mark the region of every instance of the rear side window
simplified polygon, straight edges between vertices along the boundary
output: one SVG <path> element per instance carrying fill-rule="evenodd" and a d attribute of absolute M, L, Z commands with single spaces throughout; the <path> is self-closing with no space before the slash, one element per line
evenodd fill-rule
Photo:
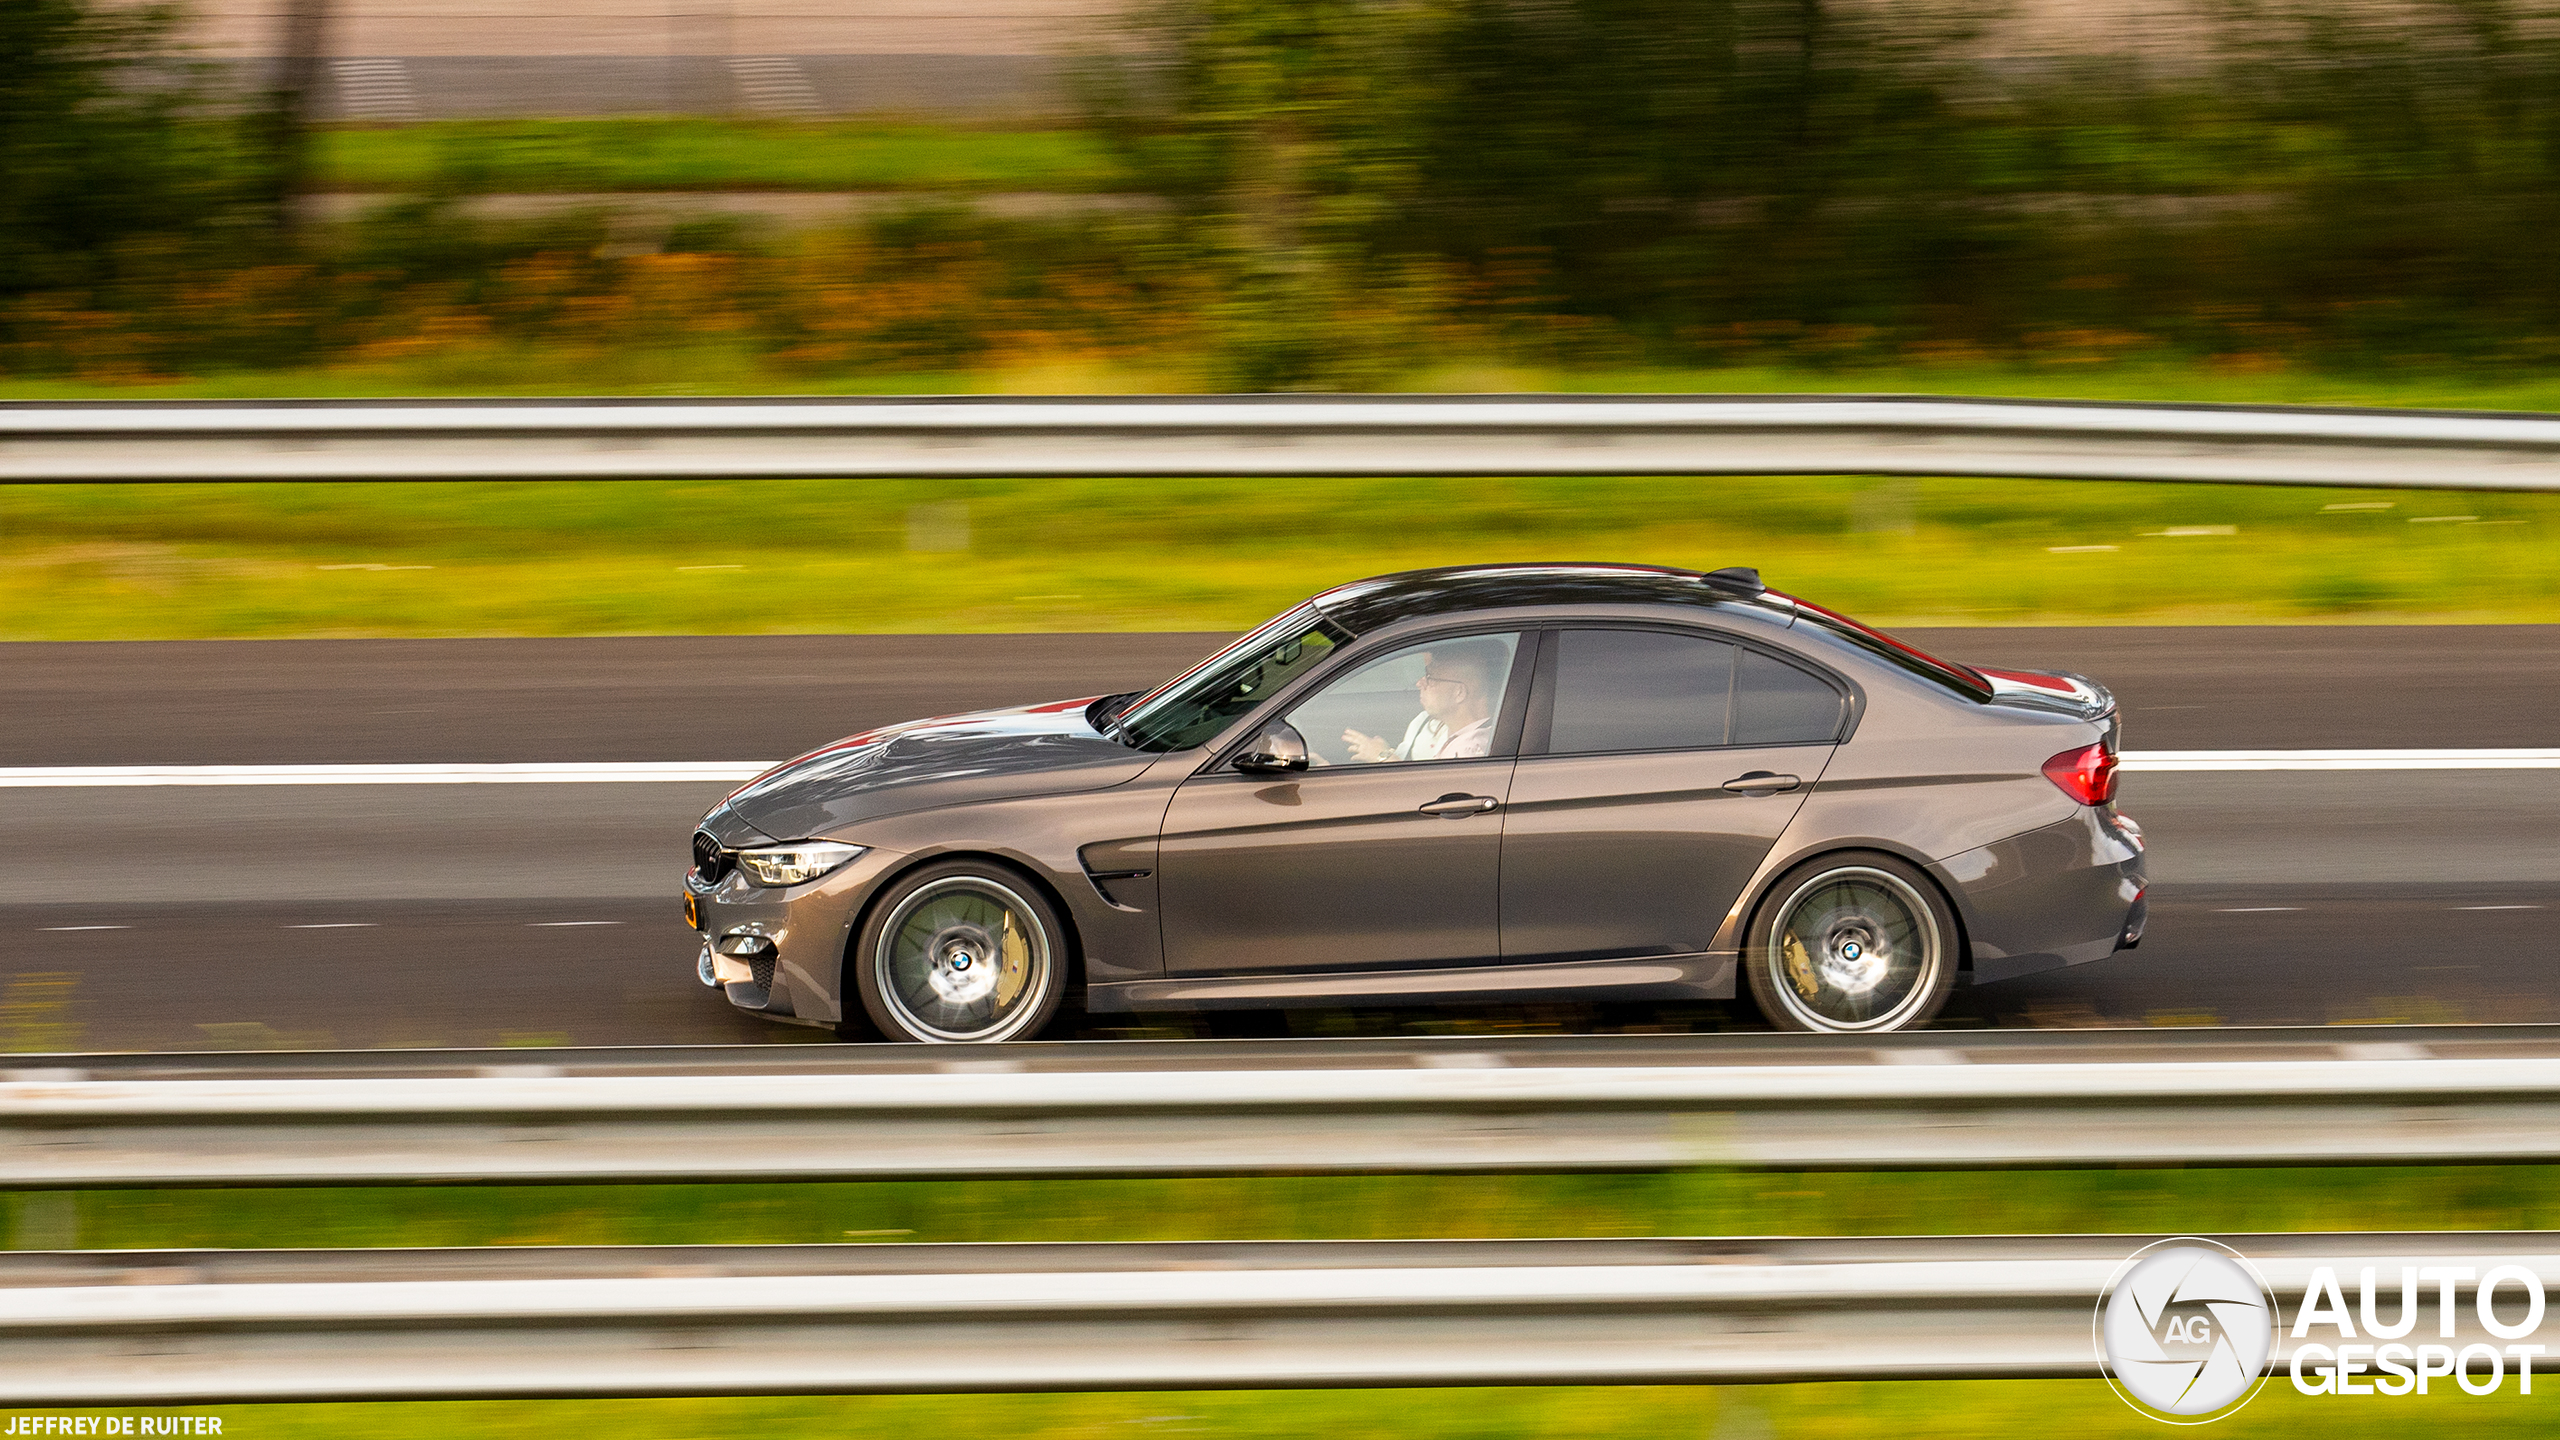
<path fill-rule="evenodd" d="M 1559 650 L 1554 672 L 1552 722 L 1547 748 L 1553 755 L 1715 747 L 1728 744 L 1738 646 L 1652 630 L 1569 630 L 1552 637 Z"/>
<path fill-rule="evenodd" d="M 1834 686 L 1799 668 L 1755 651 L 1743 651 L 1740 658 L 1734 693 L 1732 742 L 1736 745 L 1766 745 L 1829 743 L 1838 736 L 1844 698 Z"/>

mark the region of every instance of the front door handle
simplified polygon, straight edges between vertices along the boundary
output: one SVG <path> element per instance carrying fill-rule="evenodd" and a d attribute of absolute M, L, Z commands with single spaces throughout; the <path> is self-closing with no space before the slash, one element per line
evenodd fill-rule
<path fill-rule="evenodd" d="M 1464 818 L 1493 811 L 1500 802 L 1493 797 L 1452 793 L 1426 803 L 1418 807 L 1421 812 L 1446 818 Z"/>
<path fill-rule="evenodd" d="M 1798 776 L 1754 770 L 1725 783 L 1722 788 L 1726 791 L 1741 794 L 1762 795 L 1788 792 L 1798 788 L 1802 783 Z"/>

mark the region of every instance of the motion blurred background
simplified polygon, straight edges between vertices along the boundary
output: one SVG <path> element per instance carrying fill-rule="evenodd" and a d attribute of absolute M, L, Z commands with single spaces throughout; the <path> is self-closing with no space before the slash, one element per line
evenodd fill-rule
<path fill-rule="evenodd" d="M 2233 4 L 1768 0 L 1048 0 L 289 0 L 138 9 L 104 0 L 5 0 L 8 84 L 0 134 L 0 396 L 1370 389 L 1904 390 L 2560 409 L 2560 6 L 2541 0 Z M 15 490 L 0 499 L 0 634 L 15 638 L 809 630 L 1231 628 L 1326 580 L 1455 557 L 1757 562 L 1782 585 L 1889 620 L 1952 623 L 2554 617 L 2560 567 L 2545 500 L 1842 478 L 1766 485 L 1581 482 L 1102 486 L 818 486 L 408 487 Z M 774 606 L 736 570 L 677 570 L 669 555 L 823 582 L 843 597 L 819 611 Z M 987 570 L 966 604 L 901 599 L 961 552 Z"/>
<path fill-rule="evenodd" d="M 2552 0 L 1949 4 L 1872 0 L 426 0 L 0 0 L 0 398 L 1307 390 L 1881 391 L 2560 410 L 2560 4 Z M 2560 620 L 2552 496 L 1935 479 L 1504 480 L 0 486 L 0 641 L 1234 630 L 1329 582 L 1412 565 L 1528 557 L 1757 565 L 1783 588 L 1895 625 L 2163 626 Z M 2527 1227 L 2558 1224 L 2547 1167 L 2485 1171 L 1329 1178 L 20 1196 L 17 1247 L 1073 1239 Z M 838 1430 L 1044 1435 L 1950 1434 L 2140 1426 L 2092 1381 L 1678 1389 L 268 1407 L 246 1434 L 720 1435 Z M 245 1004 L 237 977 L 286 965 L 264 892 L 231 911 L 171 908 L 120 963 L 197 988 L 134 985 L 217 1043 L 332 1044 Z M 11 954 L 0 1036 L 9 1050 L 71 1049 L 110 1030 L 110 963 L 56 935 Z M 16 725 L 18 764 L 65 763 L 38 744 L 175 722 L 292 668 L 241 651 L 133 661 L 111 725 Z M 510 913 L 507 940 L 404 916 L 417 946 L 375 966 L 392 1023 L 479 1037 L 397 1009 L 419 975 L 505 999 L 468 967 L 533 940 Z M 274 681 L 296 724 L 373 723 L 425 683 L 379 650 L 358 706 L 318 681 Z M 661 691 L 571 678 L 677 759 L 727 758 Z M 2409 1416 L 2302 1410 L 2278 1387 L 2230 1432 L 2399 1433 Z M 622 892 L 633 929 L 588 931 L 587 975 L 690 939 Z M 2438 743 L 2550 743 L 2524 688 L 2479 709 L 2496 728 Z M 2540 1018 L 2483 985 L 2459 1016 L 2410 1002 L 2364 1018 Z M 2443 712 L 2530 645 L 2423 681 Z M 671 1012 L 695 995 L 675 951 L 631 985 Z M 2263 941 L 2196 906 L 2219 972 Z M 2273 668 L 2227 637 L 2213 685 L 2237 694 Z M 295 929 L 360 939 L 391 900 Z M 11 684 L 30 711 L 53 702 L 24 646 Z M 2532 1415 L 2480 1407 L 2465 1429 L 2541 1433 Z M 2422 643 L 2393 653 L 2373 691 L 2413 685 Z M 2510 989 L 2543 952 L 2517 915 Z M 2179 675 L 2177 631 L 2158 632 L 2153 672 Z M 560 1043 L 539 1013 L 500 1043 Z M 190 759 L 177 743 L 84 764 Z M 2316 673 L 2277 708 L 2320 713 Z M 2252 893 L 2219 914 L 2291 913 Z M 316 833 L 288 816 L 266 854 Z M 2349 666 L 2347 641 L 2294 667 Z"/>

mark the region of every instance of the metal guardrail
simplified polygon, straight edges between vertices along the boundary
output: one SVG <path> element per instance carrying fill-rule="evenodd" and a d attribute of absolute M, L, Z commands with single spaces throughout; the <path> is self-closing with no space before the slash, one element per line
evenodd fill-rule
<path fill-rule="evenodd" d="M 2560 490 L 2560 417 L 2528 414 L 2129 404 L 1892 396 L 1539 396 L 1426 397 L 985 398 L 0 404 L 0 481 L 273 480 L 716 477 L 1227 476 L 1551 474 L 1836 474 L 1959 475 L 2518 490 Z"/>
<path fill-rule="evenodd" d="M 1042 1066 L 992 1056 L 859 1072 L 565 1074 L 519 1064 L 469 1074 L 119 1078 L 33 1066 L 0 1083 L 0 1187 L 483 1183 L 1434 1171 L 1563 1171 L 1710 1166 L 1785 1169 L 2560 1162 L 2560 1057 L 2545 1052 L 2438 1055 L 2419 1043 L 2335 1037 L 2325 1051 L 2276 1057 L 1975 1057 L 1961 1050 L 1907 1045 L 1766 1056 L 1762 1063 L 1505 1064 L 1498 1054 L 1446 1050 L 1387 1064 Z"/>
<path fill-rule="evenodd" d="M 2110 1277 L 2149 1235 L 1948 1238 L 1324 1242 L 1095 1245 L 873 1245 L 346 1251 L 37 1253 L 0 1256 L 0 1404 L 97 1406 L 408 1398 L 1802 1381 L 2095 1376 L 2092 1312 Z M 2259 1268 L 2289 1315 L 2319 1264 L 2349 1276 L 2374 1263 L 2517 1265 L 2560 1283 L 2560 1233 L 2224 1235 Z M 2467 1305 L 2449 1308 L 2453 1346 L 2491 1340 Z"/>

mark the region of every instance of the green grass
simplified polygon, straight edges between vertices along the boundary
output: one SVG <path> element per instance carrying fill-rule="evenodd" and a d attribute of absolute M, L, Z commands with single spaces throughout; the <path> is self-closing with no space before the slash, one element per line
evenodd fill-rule
<path fill-rule="evenodd" d="M 1369 574 L 1449 563 L 1555 558 L 1760 567 L 1774 585 L 1883 622 L 1959 624 L 2560 620 L 2560 497 L 1977 480 L 1530 478 L 1490 480 L 461 483 L 16 486 L 0 490 L 0 639 L 1241 629 L 1324 585 Z"/>
<path fill-rule="evenodd" d="M 1126 184 L 1092 136 L 1070 129 L 987 129 L 853 121 L 761 122 L 693 117 L 544 120 L 444 121 L 388 128 L 338 128 L 320 135 L 315 188 L 357 191 L 591 192 L 717 190 L 1095 191 L 1122 188 Z"/>
<path fill-rule="evenodd" d="M 952 1241 L 1479 1237 L 1577 1235 L 2085 1232 L 2165 1233 L 2303 1229 L 2539 1228 L 2560 1224 L 2560 1166 L 2383 1169 L 1895 1174 L 1887 1173 L 1344 1177 L 767 1185 L 87 1193 L 77 1198 L 82 1245 L 92 1248 L 297 1245 L 610 1244 L 707 1242 Z M 1171 1394 L 866 1397 L 187 1407 L 226 1416 L 226 1432 L 265 1437 L 529 1437 L 573 1430 L 669 1440 L 832 1434 L 1092 1440 L 1177 1433 L 1248 1437 L 1377 1436 L 1408 1440 L 1631 1436 L 1956 1437 L 2026 1433 L 2136 1437 L 2161 1433 L 2094 1381 L 2011 1381 Z M 2482 1399 L 2444 1391 L 2391 1404 L 2342 1405 L 2299 1396 L 2279 1379 L 2215 1435 L 2395 1436 L 2426 1424 L 2487 1436 L 2548 1434 L 2548 1417 L 2510 1392 Z"/>
<path fill-rule="evenodd" d="M 2040 1435 L 2155 1440 L 2169 1431 L 2126 1406 L 2099 1380 L 1876 1382 L 1747 1386 L 1298 1391 L 634 1400 L 469 1401 L 380 1404 L 188 1406 L 178 1410 L 80 1413 L 221 1415 L 225 1434 L 263 1440 L 543 1440 L 563 1434 L 603 1435 L 622 1440 L 749 1440 L 825 1436 L 975 1440 L 1143 1440 L 1159 1436 L 1209 1436 L 1259 1440 L 1341 1437 L 1345 1440 L 1668 1440 L 1872 1440 L 1969 1440 L 1989 1436 Z M 2317 1434 L 2337 1440 L 2394 1440 L 2411 1433 L 2455 1433 L 2492 1440 L 2550 1434 L 2549 1399 L 2517 1396 L 2511 1383 L 2493 1396 L 2471 1397 L 2440 1383 L 2427 1396 L 2357 1402 L 2299 1395 L 2277 1378 L 2240 1412 L 2213 1424 L 2216 1440 Z"/>
<path fill-rule="evenodd" d="M 2161 1233 L 2560 1228 L 2560 1166 L 2279 1170 L 1763 1173 L 1702 1171 L 1617 1175 L 1347 1176 L 1093 1180 L 991 1180 L 798 1184 L 89 1192 L 76 1197 L 81 1248 L 258 1248 L 288 1241 L 297 1246 L 914 1242 L 1116 1242 L 1202 1240 L 1498 1238 L 1787 1234 Z"/>
<path fill-rule="evenodd" d="M 1760 567 L 1774 585 L 1889 624 L 2234 623 L 2560 620 L 2560 496 L 1950 478 L 1529 478 L 1448 480 L 241 484 L 0 487 L 0 639 L 1236 629 L 1326 584 L 1390 570 L 1448 563 L 1557 558 Z M 2094 368 L 1557 372 L 1451 367 L 1411 378 L 1416 388 L 1727 391 L 1883 391 L 2560 410 L 2560 376 L 2226 376 L 2188 366 Z M 711 393 L 771 389 L 744 359 L 608 356 L 580 378 L 484 354 L 389 372 L 235 376 L 136 391 L 0 385 L 8 398 L 417 393 Z M 805 389 L 866 393 L 1161 388 L 1162 377 L 1089 369 L 872 377 Z M 965 550 L 910 549 L 910 521 L 949 513 L 963 507 Z"/>
<path fill-rule="evenodd" d="M 1091 131 L 1066 124 L 1014 128 L 862 119 L 767 121 L 674 116 L 437 121 L 393 126 L 342 126 L 323 131 L 318 152 L 318 184 L 328 189 L 408 191 L 456 187 L 515 192 L 720 189 L 1115 190 L 1136 184 L 1112 163 Z M 2371 164 L 2350 135 L 2316 123 L 2264 126 L 2191 116 L 2170 134 L 2130 124 L 1980 124 L 1958 141 L 1969 157 L 1963 168 L 1984 193 L 2256 194 L 2351 182 Z"/>

